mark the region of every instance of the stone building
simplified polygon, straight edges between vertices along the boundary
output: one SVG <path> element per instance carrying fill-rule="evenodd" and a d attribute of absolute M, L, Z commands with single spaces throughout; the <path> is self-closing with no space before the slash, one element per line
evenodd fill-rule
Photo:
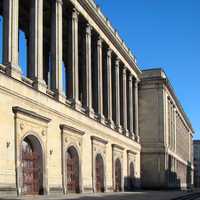
<path fill-rule="evenodd" d="M 194 187 L 196 188 L 200 188 L 200 140 L 195 140 L 193 141 L 194 155 L 193 153 L 194 159 Z"/>
<path fill-rule="evenodd" d="M 120 191 L 126 189 L 132 189 L 139 186 L 140 174 L 140 139 L 138 131 L 138 84 L 141 74 L 134 57 L 117 33 L 92 0 L 0 0 L 0 15 L 3 22 L 3 48 L 3 60 L 0 66 L 0 157 L 0 193 L 19 195 L 34 194 L 63 194 L 78 192 L 99 192 Z M 26 42 L 21 45 L 19 37 L 22 32 Z M 21 66 L 19 60 L 21 55 L 26 67 Z M 20 47 L 25 44 L 25 48 Z"/>
<path fill-rule="evenodd" d="M 193 130 L 189 120 L 184 112 L 166 75 L 162 69 L 151 69 L 143 71 L 141 81 L 139 88 L 139 129 L 140 133 L 142 150 L 141 155 L 141 177 L 142 187 L 147 188 L 190 188 L 192 183 L 193 163 L 193 150 L 192 148 L 193 144 L 192 140 L 193 136 Z"/>

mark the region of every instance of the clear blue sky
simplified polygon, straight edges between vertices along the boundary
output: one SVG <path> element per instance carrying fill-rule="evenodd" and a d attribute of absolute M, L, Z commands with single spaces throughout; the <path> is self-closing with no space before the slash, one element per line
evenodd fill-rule
<path fill-rule="evenodd" d="M 200 139 L 200 0 L 118 0 L 96 0 L 97 3 L 101 8 L 103 12 L 109 19 L 137 58 L 138 63 L 141 69 L 156 67 L 162 67 L 167 74 L 185 111 L 187 114 L 196 132 L 194 139 Z"/>
<path fill-rule="evenodd" d="M 166 72 L 174 88 L 179 99 L 183 106 L 185 111 L 190 119 L 195 130 L 196 131 L 195 138 L 200 140 L 200 116 L 199 118 L 200 110 L 200 77 L 200 10 L 200 0 L 119 0 L 96 0 L 102 9 L 104 14 L 109 18 L 115 28 L 117 29 L 129 48 L 133 51 L 136 56 L 141 69 L 156 67 L 162 67 Z M 20 63 L 22 66 L 26 64 L 24 58 L 25 51 L 20 53 Z M 1 63 L 2 47 L 2 37 L 0 37 L 0 63 Z M 24 35 L 20 33 L 20 40 L 23 40 Z M 24 43 L 21 43 L 22 47 L 20 49 L 26 48 L 25 47 Z M 2 36 L 2 30 L 0 26 L 0 36 Z M 2 24 L 2 18 L 0 18 L 0 25 Z M 27 73 L 23 70 L 24 75 Z"/>

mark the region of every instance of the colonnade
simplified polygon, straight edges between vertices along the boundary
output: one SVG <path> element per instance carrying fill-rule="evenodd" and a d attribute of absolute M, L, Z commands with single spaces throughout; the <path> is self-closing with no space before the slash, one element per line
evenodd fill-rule
<path fill-rule="evenodd" d="M 28 48 L 27 62 L 28 64 L 28 77 L 32 86 L 38 90 L 52 96 L 63 103 L 67 103 L 75 109 L 86 114 L 90 117 L 111 128 L 139 142 L 138 125 L 138 81 L 130 70 L 130 68 L 123 63 L 112 48 L 104 41 L 102 37 L 81 14 L 70 1 L 54 0 L 32 0 L 27 2 L 23 0 L 0 0 L 3 5 L 4 31 L 3 64 L 6 68 L 7 74 L 19 80 L 22 80 L 21 71 L 19 64 L 19 29 L 21 28 L 26 32 Z M 27 28 L 23 28 L 22 23 L 29 23 Z M 66 90 L 62 89 L 65 78 Z M 63 74 L 63 65 L 67 74 Z M 20 6 L 24 6 L 21 11 Z M 47 83 L 50 79 L 50 84 Z"/>

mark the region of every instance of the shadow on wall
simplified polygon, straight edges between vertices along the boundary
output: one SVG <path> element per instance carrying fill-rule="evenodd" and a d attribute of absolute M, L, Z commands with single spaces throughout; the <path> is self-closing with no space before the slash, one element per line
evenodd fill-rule
<path fill-rule="evenodd" d="M 186 167 L 185 168 L 186 171 L 184 173 L 184 170 L 179 171 L 175 172 L 169 171 L 171 170 L 166 170 L 165 174 L 166 180 L 166 182 L 167 188 L 174 189 L 185 189 L 189 190 L 192 189 L 193 186 L 192 181 L 192 173 L 191 162 L 188 162 Z M 177 174 L 178 172 L 178 176 Z"/>
<path fill-rule="evenodd" d="M 187 167 L 187 176 L 186 177 L 187 189 L 189 189 L 193 188 L 192 177 L 192 167 L 190 166 L 192 166 L 191 162 L 188 162 Z"/>
<path fill-rule="evenodd" d="M 128 176 L 129 177 L 124 177 L 124 191 L 132 191 L 137 190 L 141 188 L 141 179 L 135 178 Z"/>
<path fill-rule="evenodd" d="M 151 172 L 146 170 L 145 173 L 143 173 L 141 172 L 142 179 L 141 180 L 141 188 L 143 189 L 162 190 L 168 189 L 181 190 L 189 190 L 193 188 L 192 177 L 192 171 L 191 164 L 192 163 L 188 162 L 187 166 L 183 165 L 181 165 L 181 167 L 176 168 L 176 172 L 173 171 L 172 168 L 167 169 L 169 170 L 161 171 L 156 171 L 153 173 L 149 173 Z"/>

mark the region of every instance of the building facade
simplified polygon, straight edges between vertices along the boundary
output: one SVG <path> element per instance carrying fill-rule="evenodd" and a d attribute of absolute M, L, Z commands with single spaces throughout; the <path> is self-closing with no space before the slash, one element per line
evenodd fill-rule
<path fill-rule="evenodd" d="M 140 79 L 141 73 L 133 56 L 117 33 L 92 0 L 30 0 L 0 0 L 0 14 L 3 21 L 3 60 L 0 66 L 0 157 L 0 194 L 24 195 L 31 194 L 63 194 L 78 192 L 99 192 L 131 190 L 140 185 L 140 153 L 141 149 L 138 125 L 138 83 Z M 26 48 L 21 48 L 19 35 L 24 35 Z M 20 64 L 20 56 L 26 64 L 24 68 Z"/>
<path fill-rule="evenodd" d="M 192 178 L 193 168 L 193 144 L 192 140 L 193 136 L 193 129 L 176 96 L 163 70 L 159 69 L 148 70 L 143 70 L 142 77 L 139 88 L 139 128 L 141 139 L 142 150 L 141 157 L 141 177 L 142 187 L 147 188 L 190 188 L 193 182 Z"/>
<path fill-rule="evenodd" d="M 196 188 L 200 188 L 200 140 L 195 140 L 193 141 L 194 155 L 194 187 Z"/>

